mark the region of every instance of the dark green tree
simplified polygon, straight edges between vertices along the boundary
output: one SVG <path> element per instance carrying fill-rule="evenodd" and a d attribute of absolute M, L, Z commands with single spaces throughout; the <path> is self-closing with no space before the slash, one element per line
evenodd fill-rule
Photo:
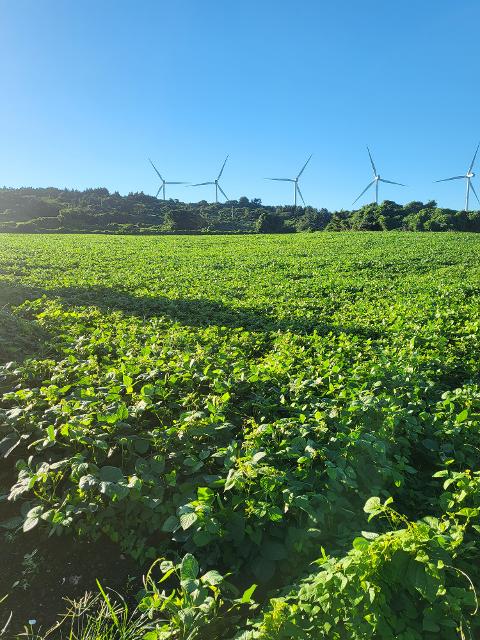
<path fill-rule="evenodd" d="M 281 233 L 285 231 L 284 219 L 280 215 L 266 211 L 264 211 L 257 220 L 255 224 L 255 230 L 259 233 Z"/>
<path fill-rule="evenodd" d="M 295 226 L 297 231 L 320 231 L 324 229 L 330 221 L 332 216 L 328 210 L 324 208 L 319 210 L 313 209 L 309 207 L 301 217 L 296 222 Z"/>

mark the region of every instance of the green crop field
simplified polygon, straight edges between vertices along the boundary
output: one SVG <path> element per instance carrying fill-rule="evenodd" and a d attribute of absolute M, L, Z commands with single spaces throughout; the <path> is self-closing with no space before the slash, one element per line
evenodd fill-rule
<path fill-rule="evenodd" d="M 480 235 L 468 234 L 351 233 L 240 237 L 15 236 L 0 235 L 0 536 L 7 551 L 32 540 L 45 567 L 54 563 L 55 546 L 72 550 L 88 541 L 93 555 L 113 546 L 111 576 L 121 556 L 141 573 L 160 557 L 142 587 L 123 590 L 130 614 L 118 609 L 121 596 L 107 595 L 108 577 L 98 575 L 103 591 L 91 600 L 91 618 L 75 637 L 149 640 L 219 638 L 450 639 L 478 637 L 477 593 L 480 583 Z M 23 613 L 14 608 L 19 588 L 14 575 L 0 585 L 0 629 L 13 609 L 13 626 Z M 34 604 L 44 569 L 35 578 L 20 580 Z M 102 630 L 88 636 L 93 620 L 102 620 Z M 60 587 L 55 612 L 62 610 Z"/>

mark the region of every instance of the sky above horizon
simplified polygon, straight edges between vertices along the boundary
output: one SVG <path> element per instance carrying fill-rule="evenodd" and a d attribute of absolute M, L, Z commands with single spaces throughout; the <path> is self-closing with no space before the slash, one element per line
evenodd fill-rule
<path fill-rule="evenodd" d="M 409 186 L 380 185 L 380 198 L 402 202 L 436 199 L 442 207 L 463 208 L 464 181 L 434 184 L 434 180 L 466 173 L 480 136 L 475 120 L 480 89 L 475 85 L 480 4 L 474 0 L 405 0 L 401 3 L 347 0 L 343 2 L 268 0 L 233 2 L 182 0 L 168 3 L 161 0 L 0 0 L 0 67 L 3 98 L 0 103 L 0 184 L 7 186 L 106 187 L 112 191 L 156 193 L 159 181 L 148 162 L 149 156 L 167 180 L 202 182 L 215 178 L 226 155 L 230 155 L 221 184 L 229 198 L 258 197 L 267 205 L 293 202 L 292 184 L 267 181 L 265 177 L 295 177 L 309 155 L 314 154 L 299 183 L 307 204 L 332 210 L 351 207 L 353 201 L 373 177 L 365 145 L 369 145 L 380 174 L 387 179 L 405 183 Z M 166 196 L 191 201 L 214 200 L 213 187 L 170 186 Z M 357 207 L 374 199 L 373 189 L 359 201 Z M 480 179 L 473 180 L 480 197 Z M 471 208 L 480 208 L 472 196 Z"/>

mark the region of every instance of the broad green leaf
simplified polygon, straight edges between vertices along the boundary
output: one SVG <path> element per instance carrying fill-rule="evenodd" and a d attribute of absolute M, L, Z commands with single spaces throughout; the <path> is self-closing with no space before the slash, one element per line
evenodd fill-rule
<path fill-rule="evenodd" d="M 24 522 L 22 527 L 24 532 L 27 532 L 34 528 L 38 524 L 40 520 L 37 516 L 33 518 L 27 518 Z"/>
<path fill-rule="evenodd" d="M 253 593 L 254 593 L 257 587 L 257 585 L 256 584 L 252 584 L 249 588 L 244 591 L 241 597 L 240 602 L 243 603 L 250 603 L 252 600 Z"/>
<path fill-rule="evenodd" d="M 364 511 L 367 513 L 374 513 L 379 510 L 381 506 L 381 502 L 379 497 L 370 497 L 366 502 L 364 506 Z"/>
<path fill-rule="evenodd" d="M 214 570 L 210 570 L 201 577 L 201 581 L 206 584 L 213 585 L 217 585 L 221 583 L 224 579 L 223 577 L 218 571 Z"/>
<path fill-rule="evenodd" d="M 189 529 L 197 520 L 198 519 L 198 515 L 194 512 L 189 512 L 185 513 L 182 513 L 179 518 L 182 529 L 185 530 Z"/>
<path fill-rule="evenodd" d="M 109 466 L 100 467 L 99 474 L 100 479 L 105 481 L 112 482 L 118 482 L 124 478 L 122 470 L 117 467 Z"/>
<path fill-rule="evenodd" d="M 98 484 L 98 480 L 96 479 L 94 475 L 88 474 L 84 476 L 82 476 L 79 480 L 78 485 L 80 489 L 80 490 L 85 491 L 93 488 Z"/>
<path fill-rule="evenodd" d="M 165 521 L 162 526 L 162 531 L 167 532 L 173 532 L 178 529 L 180 525 L 179 520 L 176 516 L 170 515 Z"/>
<path fill-rule="evenodd" d="M 254 454 L 251 460 L 252 464 L 256 464 L 266 456 L 268 454 L 264 451 L 258 451 L 258 452 Z"/>
<path fill-rule="evenodd" d="M 180 574 L 181 580 L 194 580 L 198 577 L 199 566 L 197 561 L 195 557 L 191 554 L 187 553 L 183 558 L 180 565 Z"/>
<path fill-rule="evenodd" d="M 364 551 L 368 548 L 370 543 L 363 537 L 357 537 L 353 540 L 352 547 L 358 551 Z"/>

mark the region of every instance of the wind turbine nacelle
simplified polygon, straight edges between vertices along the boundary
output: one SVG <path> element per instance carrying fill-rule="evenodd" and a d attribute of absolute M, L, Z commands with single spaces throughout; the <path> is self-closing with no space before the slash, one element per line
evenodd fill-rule
<path fill-rule="evenodd" d="M 467 173 L 466 177 L 468 178 L 472 178 L 475 177 L 476 174 L 474 172 L 471 172 Z"/>

